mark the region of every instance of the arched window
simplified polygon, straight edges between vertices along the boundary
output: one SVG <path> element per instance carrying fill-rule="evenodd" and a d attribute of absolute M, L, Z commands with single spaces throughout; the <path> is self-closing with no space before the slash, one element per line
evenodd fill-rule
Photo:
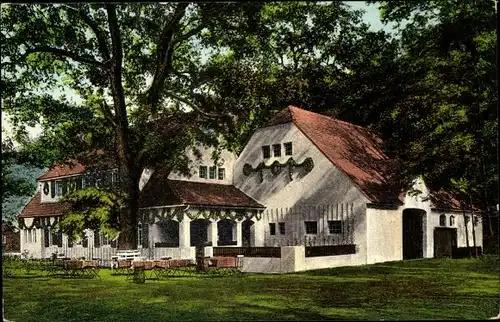
<path fill-rule="evenodd" d="M 452 214 L 452 216 L 450 216 L 449 223 L 449 225 L 453 227 L 455 224 L 455 218 Z"/>
<path fill-rule="evenodd" d="M 446 226 L 446 216 L 447 215 L 443 214 L 441 215 L 440 216 L 440 221 L 439 219 L 440 225 L 441 226 Z"/>

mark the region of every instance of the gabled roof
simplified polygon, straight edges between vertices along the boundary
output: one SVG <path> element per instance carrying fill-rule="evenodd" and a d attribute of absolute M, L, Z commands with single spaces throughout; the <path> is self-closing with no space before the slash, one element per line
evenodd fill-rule
<path fill-rule="evenodd" d="M 142 191 L 139 204 L 140 208 L 185 204 L 186 205 L 209 206 L 233 207 L 242 208 L 265 208 L 265 207 L 244 193 L 233 185 L 174 180 L 168 180 L 165 172 L 159 171 L 154 173 Z"/>
<path fill-rule="evenodd" d="M 391 178 L 395 172 L 395 162 L 387 157 L 382 150 L 382 140 L 371 130 L 330 117 L 304 110 L 294 106 L 289 106 L 277 114 L 266 126 L 272 126 L 292 122 L 333 164 L 347 175 L 370 201 L 376 203 L 403 203 L 403 195 L 401 189 L 395 186 Z"/>
<path fill-rule="evenodd" d="M 80 174 L 85 172 L 85 166 L 81 163 L 75 160 L 71 160 L 67 163 L 61 164 L 56 164 L 52 166 L 49 170 L 38 178 L 39 181 L 68 176 Z"/>
<path fill-rule="evenodd" d="M 24 208 L 21 212 L 18 217 L 22 218 L 31 217 L 42 217 L 62 215 L 64 212 L 70 208 L 70 204 L 66 203 L 55 202 L 45 203 L 41 203 L 41 192 L 37 192 Z"/>

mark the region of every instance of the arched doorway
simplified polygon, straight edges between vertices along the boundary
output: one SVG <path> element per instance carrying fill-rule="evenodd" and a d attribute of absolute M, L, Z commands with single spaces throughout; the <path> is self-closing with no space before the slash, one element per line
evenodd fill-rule
<path fill-rule="evenodd" d="M 208 227 L 210 223 L 210 221 L 206 219 L 196 219 L 190 223 L 190 243 L 191 247 L 204 246 L 208 240 Z"/>
<path fill-rule="evenodd" d="M 217 224 L 218 238 L 218 245 L 221 246 L 228 245 L 232 245 L 236 243 L 232 241 L 235 239 L 235 234 L 233 234 L 235 230 L 235 224 L 233 221 L 226 219 L 222 219 L 224 220 L 220 220 Z"/>
<path fill-rule="evenodd" d="M 254 223 L 252 220 L 246 219 L 248 220 L 243 221 L 242 224 L 242 246 L 245 247 L 250 247 L 252 244 L 252 238 L 251 234 L 252 230 L 252 227 Z"/>
<path fill-rule="evenodd" d="M 423 258 L 423 250 L 424 246 L 423 239 L 423 233 L 424 229 L 423 224 L 423 219 L 426 212 L 421 209 L 405 209 L 403 212 L 403 259 L 412 259 Z"/>
<path fill-rule="evenodd" d="M 166 219 L 158 221 L 156 224 L 157 226 L 157 231 L 155 247 L 179 247 L 179 223 L 174 220 L 164 220 Z"/>

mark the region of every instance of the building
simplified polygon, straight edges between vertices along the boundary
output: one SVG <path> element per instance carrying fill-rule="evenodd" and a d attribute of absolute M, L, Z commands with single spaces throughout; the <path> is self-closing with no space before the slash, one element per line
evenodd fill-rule
<path fill-rule="evenodd" d="M 2 250 L 3 254 L 11 253 L 14 254 L 20 254 L 20 234 L 19 230 L 13 225 L 7 222 L 2 220 Z"/>
<path fill-rule="evenodd" d="M 402 191 L 393 183 L 394 163 L 382 152 L 381 141 L 373 131 L 329 117 L 291 106 L 278 113 L 268 124 L 254 133 L 239 156 L 224 150 L 217 165 L 211 160 L 212 149 L 202 148 L 201 160 L 188 153 L 194 167 L 190 178 L 174 172 L 167 173 L 161 169 L 144 171 L 141 183 L 139 241 L 144 257 L 195 258 L 195 246 L 205 246 L 205 254 L 245 254 L 244 270 L 259 272 L 282 272 L 420 258 L 451 256 L 459 249 L 469 246 L 482 247 L 482 223 L 480 217 L 462 210 L 458 201 L 448 194 L 431 192 L 420 178 L 415 180 L 415 188 L 423 192 L 415 197 Z M 91 231 L 77 244 L 70 245 L 62 233 L 50 232 L 47 227 L 55 223 L 68 206 L 56 201 L 68 186 L 85 186 L 85 166 L 78 164 L 72 168 L 57 165 L 38 179 L 38 192 L 18 216 L 25 224 L 21 246 L 35 257 L 46 257 L 56 251 L 72 257 L 81 256 L 107 258 L 116 251 L 112 242 L 100 233 Z"/>

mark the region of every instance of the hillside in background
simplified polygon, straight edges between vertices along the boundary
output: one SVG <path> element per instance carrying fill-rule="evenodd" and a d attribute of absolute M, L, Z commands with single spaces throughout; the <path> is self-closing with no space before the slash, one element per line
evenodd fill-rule
<path fill-rule="evenodd" d="M 30 200 L 32 196 L 13 196 L 2 200 L 2 219 L 9 221 L 15 221 L 15 216 L 26 204 Z M 14 178 L 23 180 L 31 183 L 35 183 L 37 178 L 46 170 L 33 166 L 21 164 L 14 164 L 9 166 L 9 170 Z"/>

